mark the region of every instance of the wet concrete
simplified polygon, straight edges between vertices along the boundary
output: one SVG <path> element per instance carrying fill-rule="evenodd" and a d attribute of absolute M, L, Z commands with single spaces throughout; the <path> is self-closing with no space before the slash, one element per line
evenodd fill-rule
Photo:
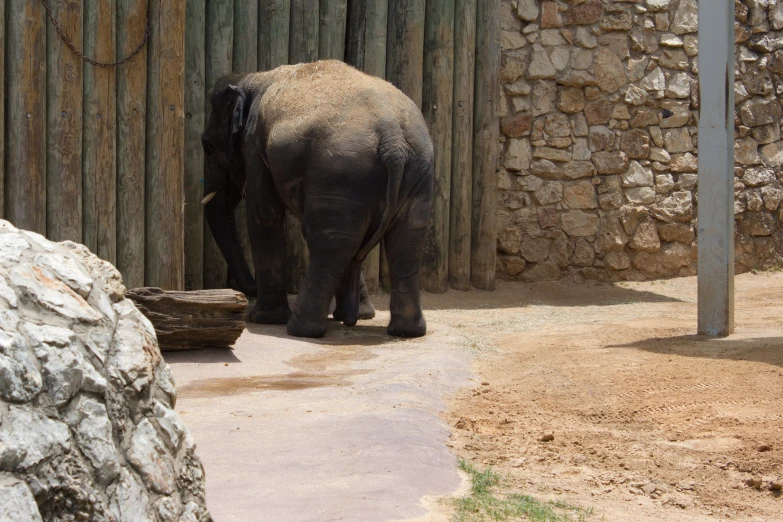
<path fill-rule="evenodd" d="M 446 446 L 448 427 L 440 418 L 445 396 L 470 383 L 470 353 L 462 336 L 448 326 L 430 323 L 426 338 L 403 341 L 393 339 L 384 334 L 389 312 L 379 312 L 376 319 L 349 329 L 333 322 L 325 339 L 314 341 L 288 337 L 283 326 L 250 325 L 232 350 L 209 349 L 166 354 L 179 388 L 177 409 L 194 434 L 206 470 L 208 504 L 217 522 L 278 521 L 342 521 L 437 520 L 425 506 L 432 506 L 430 499 L 453 494 L 463 482 L 457 471 L 456 458 Z"/>

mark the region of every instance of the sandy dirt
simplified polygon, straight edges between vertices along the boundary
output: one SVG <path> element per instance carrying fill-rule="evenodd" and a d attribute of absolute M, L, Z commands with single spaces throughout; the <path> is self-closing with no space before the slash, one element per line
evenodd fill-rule
<path fill-rule="evenodd" d="M 491 466 L 509 478 L 509 488 L 545 499 L 560 500 L 594 510 L 589 520 L 783 520 L 783 502 L 779 490 L 783 473 L 783 327 L 783 273 L 745 274 L 736 278 L 736 334 L 727 339 L 712 340 L 696 336 L 696 278 L 654 282 L 586 285 L 500 283 L 496 293 L 475 292 L 424 296 L 428 319 L 455 327 L 477 355 L 472 366 L 480 381 L 452 397 L 445 417 L 454 431 L 449 443 L 457 454 L 481 466 Z"/>

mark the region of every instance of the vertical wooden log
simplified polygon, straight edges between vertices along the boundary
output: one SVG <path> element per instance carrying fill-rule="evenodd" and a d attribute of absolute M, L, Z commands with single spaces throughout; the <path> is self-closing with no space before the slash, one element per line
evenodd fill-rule
<path fill-rule="evenodd" d="M 291 9 L 290 0 L 260 0 L 259 9 L 258 48 L 258 70 L 263 71 L 270 70 L 289 62 L 289 36 Z"/>
<path fill-rule="evenodd" d="M 698 269 L 698 331 L 700 335 L 725 337 L 734 332 L 734 107 L 735 48 L 734 1 L 721 0 L 708 3 L 701 2 L 698 18 L 700 81 L 699 142 Z"/>
<path fill-rule="evenodd" d="M 222 77 L 232 72 L 233 52 L 233 1 L 211 1 L 207 1 L 206 17 L 206 80 L 205 121 L 208 121 L 211 110 L 210 101 L 208 95 L 217 80 Z M 227 279 L 227 265 L 211 233 L 208 224 L 204 221 L 204 287 L 209 289 L 216 288 L 225 288 Z"/>
<path fill-rule="evenodd" d="M 452 134 L 452 120 L 455 0 L 428 0 L 426 7 L 424 68 L 422 103 L 423 113 L 432 137 L 435 155 L 435 178 L 432 213 L 424 253 L 422 272 L 422 286 L 424 290 L 437 293 L 447 292 L 448 286 L 448 267 Z"/>
<path fill-rule="evenodd" d="M 311 62 L 318 59 L 319 43 L 319 2 L 311 0 L 291 0 L 291 11 L 289 41 L 289 64 Z M 286 212 L 286 244 L 287 292 L 292 293 L 298 293 L 307 265 L 307 254 L 306 245 L 301 233 L 301 224 L 290 212 Z"/>
<path fill-rule="evenodd" d="M 319 59 L 336 59 L 341 61 L 345 60 L 346 25 L 347 9 L 347 0 L 320 0 L 319 54 Z"/>
<path fill-rule="evenodd" d="M 5 55 L 5 26 L 6 22 L 5 5 L 5 1 L 0 0 L 0 219 L 4 219 L 5 193 L 5 97 L 5 68 L 6 64 Z"/>
<path fill-rule="evenodd" d="M 145 262 L 145 162 L 140 159 L 145 157 L 147 84 L 147 46 L 132 59 L 117 69 L 117 260 L 117 266 L 122 274 L 126 286 L 131 288 L 144 286 Z M 122 57 L 128 56 L 143 38 L 146 30 L 147 16 L 147 0 L 117 0 L 117 54 Z"/>
<path fill-rule="evenodd" d="M 421 108 L 422 102 L 422 83 L 424 46 L 425 0 L 389 0 L 388 12 L 387 55 L 387 79 L 401 90 L 415 102 L 417 106 Z"/>
<path fill-rule="evenodd" d="M 200 202 L 204 195 L 204 158 L 201 137 L 205 124 L 206 97 L 205 74 L 205 46 L 206 0 L 191 0 L 186 3 L 185 43 L 185 83 L 184 92 L 185 114 L 185 156 L 184 160 L 185 172 L 185 290 L 199 290 L 203 288 L 204 276 L 204 220 L 203 207 Z"/>
<path fill-rule="evenodd" d="M 455 17 L 454 42 L 454 77 L 451 186 L 449 230 L 449 282 L 453 289 L 466 291 L 470 289 L 472 181 L 473 121 L 476 13 L 476 0 L 457 1 Z"/>
<path fill-rule="evenodd" d="M 500 50 L 499 3 L 495 0 L 477 0 L 477 12 L 474 116 L 473 174 L 471 252 L 471 282 L 474 287 L 485 290 L 494 290 L 496 266 L 496 238 L 495 223 L 499 129 L 499 121 L 496 113 L 500 98 L 498 77 L 500 61 Z"/>
<path fill-rule="evenodd" d="M 152 32 L 149 44 L 147 132 L 146 227 L 146 285 L 168 289 L 182 289 L 184 285 L 184 230 L 183 221 L 184 191 L 183 186 L 184 164 L 184 73 L 185 3 L 177 0 L 152 0 Z"/>
<path fill-rule="evenodd" d="M 47 153 L 46 158 L 47 186 L 47 236 L 54 241 L 70 240 L 82 243 L 82 129 L 83 61 L 73 53 L 55 30 L 47 30 Z M 82 18 L 83 12 L 81 0 L 63 0 L 49 4 L 54 16 L 77 48 L 82 48 Z"/>
<path fill-rule="evenodd" d="M 233 72 L 242 73 L 249 73 L 256 72 L 258 68 L 258 0 L 235 0 L 234 7 L 235 17 L 234 15 L 233 45 Z M 254 269 L 250 240 L 248 232 L 246 212 L 246 199 L 242 199 L 236 210 L 236 220 L 239 238 L 248 265 L 253 273 Z"/>
<path fill-rule="evenodd" d="M 6 119 L 7 123 L 6 134 L 14 138 L 6 141 L 5 217 L 17 227 L 45 234 L 46 228 L 46 43 L 45 12 L 40 2 L 29 0 L 8 0 L 6 13 L 7 23 L 6 85 L 7 89 Z"/>
<path fill-rule="evenodd" d="M 388 5 L 388 0 L 352 0 L 349 4 L 347 45 L 345 53 L 347 62 L 367 73 L 381 78 L 385 78 L 386 62 L 386 40 Z M 363 271 L 368 291 L 375 294 L 379 288 L 380 266 L 380 244 L 369 253 L 363 264 Z"/>
<path fill-rule="evenodd" d="M 310 62 L 318 60 L 319 42 L 319 0 L 291 0 L 291 6 L 289 40 L 289 63 L 293 64 Z"/>
<path fill-rule="evenodd" d="M 99 67 L 87 64 L 84 71 L 83 173 L 83 242 L 93 253 L 112 263 L 116 263 L 116 156 L 115 152 L 116 136 L 116 85 L 115 68 Z M 87 0 L 84 4 L 84 52 L 97 61 L 110 63 L 116 61 L 115 44 L 115 1 Z"/>

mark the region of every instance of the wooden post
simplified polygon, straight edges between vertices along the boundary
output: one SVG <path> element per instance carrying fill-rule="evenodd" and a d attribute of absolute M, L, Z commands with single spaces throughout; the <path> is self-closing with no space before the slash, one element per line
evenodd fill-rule
<path fill-rule="evenodd" d="M 698 276 L 698 333 L 709 336 L 727 336 L 734 332 L 734 58 L 734 2 L 730 0 L 717 0 L 708 4 L 699 1 L 699 68 L 700 102 L 699 135 Z"/>
<path fill-rule="evenodd" d="M 291 10 L 290 0 L 260 0 L 259 9 L 258 48 L 258 70 L 263 71 L 270 70 L 289 62 L 289 34 Z"/>
<path fill-rule="evenodd" d="M 82 129 L 83 61 L 73 53 L 55 30 L 47 30 L 47 167 L 47 221 L 46 228 L 49 239 L 56 241 L 70 240 L 82 243 Z M 83 12 L 81 0 L 65 0 L 51 4 L 52 13 L 77 48 L 82 48 L 82 24 Z"/>
<path fill-rule="evenodd" d="M 205 126 L 206 95 L 205 74 L 205 44 L 206 0 L 191 0 L 186 3 L 185 53 L 185 85 L 184 92 L 185 114 L 185 155 L 184 159 L 185 171 L 185 290 L 201 290 L 204 285 L 204 218 L 203 207 L 200 202 L 204 195 L 204 156 L 201 141 L 201 135 Z"/>
<path fill-rule="evenodd" d="M 93 253 L 112 263 L 116 263 L 116 124 L 116 85 L 115 68 L 99 67 L 88 64 L 84 68 L 83 168 L 82 176 L 83 188 L 83 242 Z M 114 3 L 101 0 L 87 0 L 84 4 L 84 52 L 97 61 L 110 63 L 116 61 L 115 44 L 115 14 Z"/>
<path fill-rule="evenodd" d="M 252 73 L 258 71 L 258 0 L 235 0 L 234 5 L 234 19 L 232 65 L 233 72 L 240 73 Z M 254 273 L 254 266 L 250 241 L 247 224 L 246 209 L 246 199 L 242 199 L 236 210 L 236 220 L 239 239 L 250 270 Z"/>
<path fill-rule="evenodd" d="M 184 234 L 183 221 L 184 191 L 183 186 L 184 164 L 184 73 L 185 3 L 177 0 L 152 0 L 152 33 L 149 44 L 149 60 L 146 162 L 147 166 L 146 191 L 146 281 L 148 285 L 175 290 L 183 289 L 184 284 Z"/>
<path fill-rule="evenodd" d="M 232 72 L 233 54 L 233 1 L 208 1 L 206 17 L 206 78 L 205 121 L 208 121 L 211 110 L 208 94 L 218 79 Z M 208 224 L 204 221 L 204 288 L 225 288 L 227 279 L 227 264 L 212 236 Z"/>
<path fill-rule="evenodd" d="M 45 12 L 40 2 L 25 0 L 8 0 L 6 11 L 7 24 L 6 73 L 7 101 L 6 108 L 7 136 L 13 136 L 6 142 L 5 171 L 9 173 L 5 181 L 5 217 L 17 227 L 46 234 L 46 41 Z"/>
<path fill-rule="evenodd" d="M 385 78 L 386 66 L 386 40 L 388 5 L 388 0 L 352 0 L 350 4 L 349 23 L 346 53 L 346 62 L 374 76 Z M 376 293 L 379 289 L 380 267 L 380 253 L 381 249 L 379 244 L 368 255 L 363 264 L 363 272 L 369 293 Z"/>
<path fill-rule="evenodd" d="M 452 160 L 448 260 L 450 285 L 455 289 L 465 291 L 470 290 L 472 181 L 473 119 L 476 13 L 476 0 L 457 1 L 454 35 L 455 42 L 454 63 L 454 81 L 452 143 Z"/>
<path fill-rule="evenodd" d="M 318 60 L 319 40 L 319 2 L 311 0 L 291 0 L 291 11 L 289 41 L 289 60 L 291 64 L 310 62 Z M 306 245 L 301 233 L 301 224 L 290 212 L 286 212 L 286 250 L 287 292 L 292 293 L 298 293 L 307 265 L 307 256 Z"/>
<path fill-rule="evenodd" d="M 425 0 L 389 0 L 388 16 L 387 51 L 387 79 L 401 90 L 414 101 L 420 109 L 422 105 L 422 84 L 424 45 Z"/>
<path fill-rule="evenodd" d="M 423 290 L 438 293 L 446 292 L 448 288 L 448 266 L 450 195 L 452 148 L 452 120 L 454 41 L 455 0 L 428 0 L 426 6 L 425 39 L 423 72 L 423 113 L 433 141 L 435 156 L 435 178 L 432 213 L 424 252 L 422 280 Z"/>
<path fill-rule="evenodd" d="M 130 61 L 117 69 L 117 265 L 127 287 L 144 286 L 145 262 L 145 162 L 139 159 L 145 157 L 147 84 L 147 46 Z M 120 56 L 128 56 L 144 37 L 147 17 L 147 0 L 117 0 L 117 51 Z"/>
<path fill-rule="evenodd" d="M 496 266 L 496 238 L 495 223 L 499 129 L 497 109 L 500 99 L 498 75 L 500 62 L 500 50 L 499 3 L 495 0 L 477 0 L 477 13 L 474 118 L 473 179 L 473 197 L 471 243 L 471 283 L 477 288 L 484 290 L 494 290 Z"/>
<path fill-rule="evenodd" d="M 319 56 L 320 59 L 336 59 L 341 61 L 345 60 L 346 23 L 347 11 L 347 0 L 320 0 Z"/>

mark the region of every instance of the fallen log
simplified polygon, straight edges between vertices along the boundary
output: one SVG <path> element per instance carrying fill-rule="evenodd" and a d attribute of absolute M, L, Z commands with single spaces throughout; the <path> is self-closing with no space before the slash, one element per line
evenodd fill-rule
<path fill-rule="evenodd" d="M 209 347 L 227 347 L 234 344 L 245 328 L 245 313 L 248 302 L 244 295 L 232 290 L 168 291 L 152 287 L 127 289 L 125 296 L 134 302 L 138 309 L 150 320 L 156 331 L 161 351 L 172 351 L 194 349 Z"/>

